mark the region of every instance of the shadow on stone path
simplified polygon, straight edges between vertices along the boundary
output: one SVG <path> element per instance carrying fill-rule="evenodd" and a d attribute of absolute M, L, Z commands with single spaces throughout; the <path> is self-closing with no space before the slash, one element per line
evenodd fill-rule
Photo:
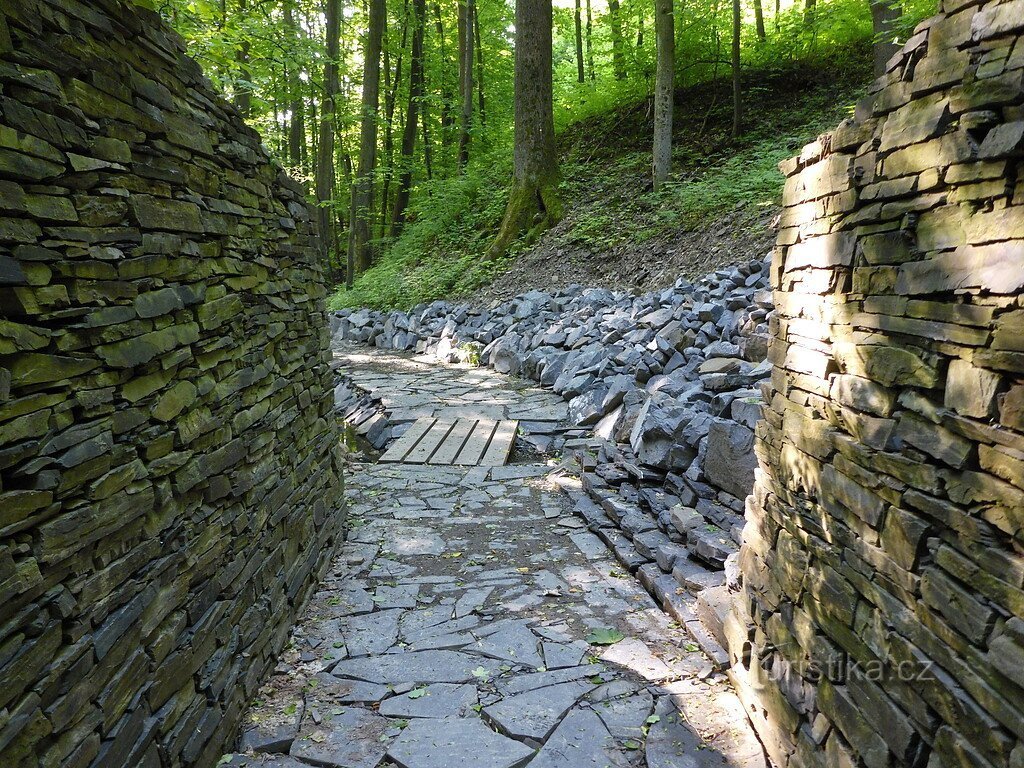
<path fill-rule="evenodd" d="M 495 469 L 355 464 L 346 475 L 350 536 L 293 634 L 292 644 L 246 716 L 238 754 L 224 757 L 226 765 L 352 768 L 394 765 L 406 768 L 601 768 L 605 766 L 764 766 L 763 752 L 725 680 L 634 579 L 571 511 L 572 479 L 536 457 L 519 463 Z M 555 422 L 565 417 L 565 403 L 555 395 L 490 371 L 360 349 L 341 353 L 346 374 L 382 399 L 392 421 L 454 415 Z"/>

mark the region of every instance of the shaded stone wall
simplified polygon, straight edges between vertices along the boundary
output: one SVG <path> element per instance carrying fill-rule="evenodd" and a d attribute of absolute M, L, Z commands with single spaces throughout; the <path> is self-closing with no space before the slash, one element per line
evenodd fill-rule
<path fill-rule="evenodd" d="M 979 3 L 945 0 L 941 13 L 921 24 L 853 117 L 781 166 L 788 179 L 772 276 L 776 304 L 769 355 L 774 367 L 758 443 L 760 468 L 755 493 L 749 499 L 741 560 L 745 585 L 729 628 L 733 676 L 777 766 L 1024 766 L 1024 221 L 1024 0 Z"/>
<path fill-rule="evenodd" d="M 323 281 L 303 192 L 270 161 L 257 136 L 213 90 L 155 14 L 115 0 L 4 0 L 0 7 L 0 644 L 0 764 L 7 766 L 213 766 L 330 555 L 342 521 L 336 425 L 332 417 Z"/>

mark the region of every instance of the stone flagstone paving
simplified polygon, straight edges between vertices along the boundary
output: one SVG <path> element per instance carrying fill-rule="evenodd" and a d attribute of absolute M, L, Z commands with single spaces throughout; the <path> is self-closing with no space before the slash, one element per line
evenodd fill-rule
<path fill-rule="evenodd" d="M 724 677 L 712 672 L 706 658 L 574 514 L 565 478 L 543 459 L 513 456 L 510 465 L 501 468 L 354 464 L 346 477 L 351 528 L 349 537 L 295 631 L 290 647 L 246 716 L 238 753 L 223 758 L 231 766 L 366 768 L 397 766 L 404 768 L 548 768 L 765 766 L 764 755 Z M 393 421 L 480 413 L 480 417 L 554 422 L 565 417 L 565 403 L 556 396 L 494 372 L 364 350 L 341 352 L 346 373 L 382 399 Z"/>

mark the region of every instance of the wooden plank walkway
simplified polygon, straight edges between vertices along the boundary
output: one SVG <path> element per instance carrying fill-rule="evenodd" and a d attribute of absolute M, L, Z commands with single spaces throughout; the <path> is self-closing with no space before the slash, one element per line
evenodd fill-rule
<path fill-rule="evenodd" d="M 429 417 L 419 419 L 378 459 L 382 463 L 396 463 L 473 466 L 501 466 L 507 463 L 518 427 L 518 421 L 468 418 L 442 419 Z"/>

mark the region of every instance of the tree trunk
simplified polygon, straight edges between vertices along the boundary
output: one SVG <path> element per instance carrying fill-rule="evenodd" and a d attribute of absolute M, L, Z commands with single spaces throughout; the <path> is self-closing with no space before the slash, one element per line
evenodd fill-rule
<path fill-rule="evenodd" d="M 808 26 L 813 25 L 816 8 L 816 0 L 805 0 L 804 9 L 804 24 Z"/>
<path fill-rule="evenodd" d="M 444 30 L 441 13 L 440 4 L 435 2 L 433 6 L 435 17 L 435 30 L 439 40 L 440 62 L 439 70 L 440 80 L 441 112 L 441 138 L 442 146 L 448 146 L 451 140 L 451 130 L 453 123 L 451 112 L 451 93 L 447 86 L 448 80 L 446 76 L 448 59 L 446 49 Z"/>
<path fill-rule="evenodd" d="M 350 214 L 352 218 L 350 241 L 350 250 L 356 273 L 367 271 L 372 262 L 369 242 L 373 204 L 373 177 L 376 165 L 377 129 L 380 89 L 380 64 L 385 16 L 385 0 L 368 0 L 369 10 L 368 26 L 364 48 L 364 64 L 361 105 L 362 111 L 358 165 L 354 182 Z"/>
<path fill-rule="evenodd" d="M 514 175 L 507 208 L 495 240 L 487 251 L 487 259 L 495 259 L 503 255 L 512 241 L 526 230 L 532 239 L 561 218 L 561 204 L 558 194 L 558 170 L 554 131 L 552 81 L 552 0 L 516 0 L 514 86 Z"/>
<path fill-rule="evenodd" d="M 611 29 L 613 53 L 613 69 L 615 78 L 620 81 L 626 77 L 623 36 L 619 0 L 608 0 L 608 7 Z"/>
<path fill-rule="evenodd" d="M 299 57 L 294 57 L 288 70 L 288 90 L 290 103 L 289 108 L 290 112 L 289 143 L 288 156 L 292 166 L 301 167 L 305 142 L 304 103 L 302 96 L 302 88 L 299 68 L 296 62 Z M 301 34 L 294 18 L 293 11 L 294 0 L 287 0 L 284 9 L 285 24 L 292 43 L 296 44 L 301 41 Z"/>
<path fill-rule="evenodd" d="M 586 0 L 586 49 L 588 66 L 590 79 L 592 82 L 596 80 L 596 72 L 594 64 L 593 48 L 592 43 L 592 29 L 593 25 L 592 18 L 592 11 L 591 0 Z"/>
<path fill-rule="evenodd" d="M 733 137 L 739 137 L 741 128 L 741 112 L 742 108 L 741 99 L 740 66 L 740 51 L 741 13 L 740 0 L 732 0 L 732 79 L 733 101 L 733 116 L 732 133 Z"/>
<path fill-rule="evenodd" d="M 406 112 L 406 119 L 401 148 L 400 173 L 391 227 L 391 236 L 396 238 L 404 224 L 406 209 L 408 205 L 413 173 L 413 156 L 415 148 L 418 116 L 418 109 L 423 97 L 423 31 L 426 21 L 426 11 L 425 0 L 413 0 L 414 12 L 409 82 L 409 95 Z"/>
<path fill-rule="evenodd" d="M 755 21 L 756 33 L 759 41 L 764 42 L 766 38 L 762 0 L 753 0 L 753 4 L 755 16 Z"/>
<path fill-rule="evenodd" d="M 486 121 L 484 81 L 484 63 L 479 20 L 479 6 L 474 4 L 473 18 L 475 41 L 475 48 L 477 68 L 477 81 L 478 109 L 481 128 L 485 127 Z"/>
<path fill-rule="evenodd" d="M 636 46 L 638 50 L 643 48 L 644 42 L 644 36 L 645 32 L 644 27 L 644 15 L 642 5 L 638 3 L 637 6 L 637 25 L 638 23 Z"/>
<path fill-rule="evenodd" d="M 873 53 L 874 63 L 874 76 L 879 77 L 885 74 L 887 62 L 901 48 L 897 42 L 894 27 L 901 15 L 900 7 L 890 0 L 870 0 L 874 37 Z"/>
<path fill-rule="evenodd" d="M 393 78 L 390 69 L 389 45 L 383 45 L 385 92 L 385 123 L 384 154 L 381 177 L 381 204 L 380 208 L 381 236 L 388 220 L 388 207 L 390 184 L 393 175 L 394 139 L 394 122 L 398 91 L 401 84 L 403 57 L 408 40 L 408 0 L 405 0 L 403 10 L 401 43 L 396 60 Z M 385 19 L 385 44 L 387 41 L 387 25 Z"/>
<path fill-rule="evenodd" d="M 331 201 L 333 197 L 334 177 L 334 153 L 336 102 L 339 84 L 338 59 L 340 44 L 341 0 L 326 0 L 326 39 L 325 43 L 326 59 L 324 67 L 323 86 L 324 90 L 320 113 L 319 137 L 317 147 L 315 190 L 318 203 L 317 218 L 322 258 L 325 264 L 330 264 L 330 246 L 333 241 Z"/>
<path fill-rule="evenodd" d="M 430 135 L 430 119 L 428 111 L 428 104 L 425 73 L 426 66 L 424 49 L 427 29 L 426 10 L 425 0 L 423 0 L 423 20 L 420 26 L 421 40 L 421 56 L 424 60 L 421 64 L 421 91 L 422 97 L 418 109 L 421 118 L 424 166 L 427 179 L 432 178 L 432 149 Z M 417 0 L 413 1 L 415 10 Z"/>
<path fill-rule="evenodd" d="M 458 167 L 463 170 L 468 163 L 473 111 L 474 90 L 473 75 L 473 56 L 474 38 L 472 22 L 475 0 L 459 0 L 460 82 L 460 96 L 461 106 L 458 151 Z"/>
<path fill-rule="evenodd" d="M 582 26 L 581 0 L 575 0 L 574 20 L 575 26 L 575 46 L 577 70 L 577 79 L 579 83 L 585 83 L 584 50 Z"/>
<path fill-rule="evenodd" d="M 655 0 L 655 30 L 657 50 L 657 62 L 654 104 L 653 181 L 655 191 L 659 190 L 668 176 L 671 164 L 673 107 L 674 95 L 674 70 L 675 42 L 673 8 L 673 0 Z"/>
<path fill-rule="evenodd" d="M 249 57 L 250 44 L 248 40 L 244 40 L 235 48 L 235 60 L 238 66 L 238 77 L 243 83 L 236 83 L 235 88 L 234 105 L 243 118 L 249 118 L 251 111 L 251 74 L 247 66 Z M 244 17 L 247 9 L 247 0 L 238 0 L 238 7 L 239 15 Z"/>

